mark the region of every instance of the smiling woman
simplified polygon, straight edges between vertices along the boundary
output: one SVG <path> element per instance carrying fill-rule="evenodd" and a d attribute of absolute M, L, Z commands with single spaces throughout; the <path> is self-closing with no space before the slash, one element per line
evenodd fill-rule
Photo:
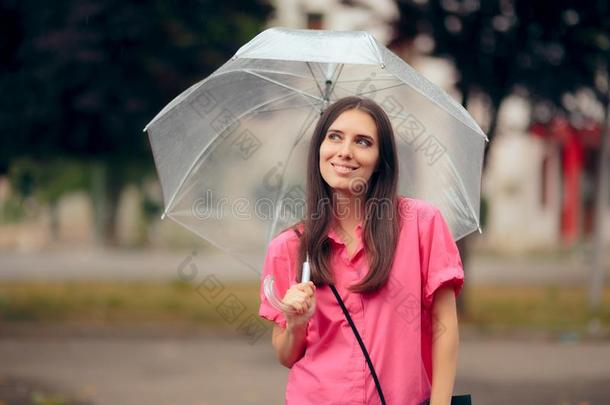
<path fill-rule="evenodd" d="M 380 403 L 419 405 L 430 398 L 432 404 L 449 404 L 454 382 L 458 341 L 455 297 L 459 294 L 463 283 L 463 272 L 459 253 L 445 221 L 437 208 L 423 201 L 397 195 L 398 163 L 394 134 L 390 121 L 383 109 L 370 98 L 346 97 L 330 105 L 320 118 L 313 133 L 308 154 L 305 219 L 277 235 L 269 245 L 261 279 L 272 276 L 286 310 L 275 307 L 267 300 L 262 287 L 259 316 L 275 322 L 272 340 L 279 362 L 290 369 L 286 394 L 286 404 L 376 404 Z M 302 265 L 308 256 L 312 281 L 301 284 Z"/>

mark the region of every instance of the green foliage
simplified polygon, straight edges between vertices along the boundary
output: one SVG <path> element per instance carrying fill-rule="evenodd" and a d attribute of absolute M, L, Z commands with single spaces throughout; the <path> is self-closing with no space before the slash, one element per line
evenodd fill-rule
<path fill-rule="evenodd" d="M 34 405 L 68 405 L 69 403 L 62 395 L 58 395 L 46 394 L 37 391 L 32 394 L 31 399 Z"/>
<path fill-rule="evenodd" d="M 39 199 L 42 203 L 56 203 L 63 194 L 78 190 L 84 190 L 90 187 L 90 182 L 89 169 L 88 165 L 77 161 L 57 160 L 36 161 L 29 158 L 22 158 L 12 162 L 9 171 L 9 177 L 12 189 L 18 193 L 23 199 L 33 195 Z"/>
<path fill-rule="evenodd" d="M 80 159 L 111 160 L 120 165 L 141 161 L 152 167 L 147 138 L 142 132 L 144 125 L 173 97 L 220 66 L 244 43 L 260 31 L 272 8 L 263 0 L 226 0 L 221 3 L 209 0 L 130 2 L 111 0 L 95 0 L 91 1 L 61 0 L 50 2 L 24 0 L 0 2 L 0 42 L 2 46 L 0 92 L 8 96 L 0 98 L 0 173 L 4 173 L 15 158 L 26 156 L 40 158 L 67 156 Z"/>
<path fill-rule="evenodd" d="M 158 217 L 162 211 L 163 207 L 162 206 L 162 202 L 157 201 L 151 198 L 148 194 L 144 193 L 142 200 L 142 208 L 141 206 L 144 222 L 148 223 L 152 221 L 153 219 Z"/>
<path fill-rule="evenodd" d="M 0 223 L 17 223 L 21 221 L 25 218 L 27 214 L 22 199 L 18 197 L 12 195 L 0 204 Z"/>
<path fill-rule="evenodd" d="M 581 87 L 587 87 L 595 90 L 603 105 L 606 99 L 596 88 L 596 74 L 601 64 L 610 64 L 610 5 L 606 2 L 589 2 L 559 1 L 552 4 L 543 0 L 526 1 L 520 0 L 495 0 L 471 2 L 431 0 L 426 2 L 401 0 L 397 2 L 401 13 L 401 18 L 397 26 L 400 37 L 409 39 L 423 33 L 428 35 L 435 44 L 431 54 L 447 57 L 454 61 L 459 74 L 458 86 L 464 98 L 463 104 L 467 104 L 469 94 L 476 91 L 489 95 L 493 109 L 497 110 L 503 98 L 516 90 L 524 92 L 535 101 L 549 103 L 559 109 L 565 109 L 562 98 L 566 92 L 571 92 Z M 493 123 L 489 137 L 493 137 Z"/>
<path fill-rule="evenodd" d="M 0 38 L 1 54 L 0 96 L 0 175 L 10 170 L 12 184 L 23 198 L 33 195 L 41 201 L 54 205 L 63 193 L 90 186 L 94 207 L 97 241 L 109 244 L 115 243 L 117 198 L 126 184 L 139 182 L 154 169 L 147 138 L 142 129 L 168 101 L 212 72 L 232 56 L 239 47 L 261 31 L 271 11 L 271 7 L 266 0 L 226 0 L 219 3 L 211 0 L 124 2 L 113 0 L 62 0 L 47 2 L 31 0 L 13 1 L 0 2 Z M 144 200 L 144 219 L 156 215 L 161 210 L 153 201 Z M 18 203 L 3 207 L 2 217 L 19 218 Z"/>

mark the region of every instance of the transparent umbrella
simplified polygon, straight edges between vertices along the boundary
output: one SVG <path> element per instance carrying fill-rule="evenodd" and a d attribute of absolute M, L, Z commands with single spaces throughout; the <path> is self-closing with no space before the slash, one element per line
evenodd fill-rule
<path fill-rule="evenodd" d="M 482 159 L 487 137 L 464 108 L 441 89 L 431 83 L 366 32 L 345 32 L 274 28 L 264 31 L 239 49 L 233 57 L 208 77 L 192 86 L 173 100 L 146 126 L 163 192 L 165 217 L 171 218 L 260 274 L 268 244 L 278 231 L 304 218 L 306 158 L 313 127 L 324 108 L 335 100 L 350 95 L 362 95 L 377 101 L 390 117 L 395 131 L 400 166 L 399 185 L 400 194 L 429 201 L 438 207 L 447 221 L 456 240 L 478 229 Z"/>

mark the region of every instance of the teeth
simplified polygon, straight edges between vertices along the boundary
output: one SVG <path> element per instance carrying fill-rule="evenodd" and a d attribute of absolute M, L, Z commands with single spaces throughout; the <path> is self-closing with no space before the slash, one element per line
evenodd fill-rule
<path fill-rule="evenodd" d="M 333 165 L 338 171 L 346 173 L 355 170 L 355 168 L 351 168 L 346 166 L 336 165 L 335 164 Z"/>

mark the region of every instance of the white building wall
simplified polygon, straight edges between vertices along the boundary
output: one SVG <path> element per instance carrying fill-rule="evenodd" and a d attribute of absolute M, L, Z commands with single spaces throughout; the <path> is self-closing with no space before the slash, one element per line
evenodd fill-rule
<path fill-rule="evenodd" d="M 561 210 L 560 160 L 558 150 L 549 146 L 543 141 L 525 133 L 514 132 L 500 135 L 495 139 L 490 152 L 488 167 L 484 177 L 483 192 L 489 203 L 487 225 L 484 234 L 488 246 L 498 251 L 516 253 L 554 248 L 559 243 Z M 542 161 L 547 153 L 549 157 L 548 174 L 548 194 L 547 203 L 544 207 L 541 200 L 542 178 Z"/>
<path fill-rule="evenodd" d="M 561 211 L 561 158 L 558 146 L 548 143 L 527 133 L 530 116 L 528 101 L 518 97 L 509 97 L 502 105 L 499 112 L 497 135 L 489 150 L 488 166 L 483 178 L 483 193 L 487 199 L 489 208 L 485 234 L 486 243 L 495 250 L 516 253 L 553 248 L 559 244 Z M 543 162 L 545 157 L 549 158 L 546 172 L 547 194 L 546 203 L 542 199 L 543 182 Z"/>
<path fill-rule="evenodd" d="M 398 18 L 398 10 L 393 0 L 363 0 L 355 3 L 363 6 L 347 6 L 336 0 L 275 0 L 276 16 L 269 22 L 269 26 L 282 26 L 292 28 L 307 28 L 307 13 L 322 13 L 322 28 L 330 30 L 357 30 L 366 31 L 374 35 L 376 39 L 383 43 L 387 43 L 391 40 L 392 33 L 391 22 Z"/>

